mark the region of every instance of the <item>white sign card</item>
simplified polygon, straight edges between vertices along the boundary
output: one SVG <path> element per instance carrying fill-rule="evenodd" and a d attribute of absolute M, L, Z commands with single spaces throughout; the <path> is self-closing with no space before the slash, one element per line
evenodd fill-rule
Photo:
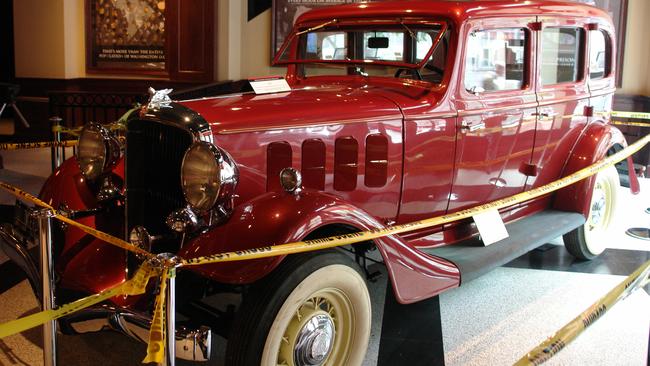
<path fill-rule="evenodd" d="M 508 237 L 509 235 L 501 217 L 497 209 L 493 209 L 473 216 L 474 221 L 476 224 L 482 240 L 485 246 L 492 244 Z"/>
<path fill-rule="evenodd" d="M 275 93 L 290 92 L 291 88 L 285 79 L 281 77 L 277 78 L 271 78 L 257 79 L 249 80 L 251 86 L 256 94 L 266 94 Z"/>

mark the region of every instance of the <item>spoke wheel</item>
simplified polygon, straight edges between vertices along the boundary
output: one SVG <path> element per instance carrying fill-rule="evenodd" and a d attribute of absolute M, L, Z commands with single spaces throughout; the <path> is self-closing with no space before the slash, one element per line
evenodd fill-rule
<path fill-rule="evenodd" d="M 350 352 L 351 338 L 353 331 L 350 326 L 355 323 L 353 307 L 346 295 L 337 289 L 329 288 L 320 291 L 314 294 L 300 305 L 290 320 L 282 337 L 278 351 L 277 365 L 293 366 L 306 365 L 340 364 L 346 360 Z"/>

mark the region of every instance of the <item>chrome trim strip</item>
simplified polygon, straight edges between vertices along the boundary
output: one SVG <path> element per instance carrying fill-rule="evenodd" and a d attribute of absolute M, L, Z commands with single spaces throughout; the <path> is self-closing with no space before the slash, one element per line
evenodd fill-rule
<path fill-rule="evenodd" d="M 582 94 L 580 95 L 579 95 L 568 97 L 551 99 L 547 100 L 543 100 L 539 102 L 539 106 L 545 106 L 557 104 L 574 101 L 578 101 L 587 99 L 591 98 L 589 94 Z"/>
<path fill-rule="evenodd" d="M 506 110 L 510 111 L 514 108 L 515 109 L 522 109 L 535 108 L 538 106 L 536 102 L 532 102 L 528 103 L 521 104 L 504 106 L 500 107 L 484 108 L 472 110 L 458 110 L 458 116 L 461 117 L 472 115 L 481 114 Z"/>
<path fill-rule="evenodd" d="M 591 92 L 591 97 L 596 97 L 603 96 L 609 94 L 614 94 L 616 90 L 616 88 L 606 88 L 608 89 L 598 90 L 595 92 Z"/>
<path fill-rule="evenodd" d="M 436 113 L 431 113 L 414 116 L 411 116 L 405 117 L 405 121 L 416 121 L 432 119 L 442 119 L 455 118 L 459 116 L 454 112 L 438 112 Z"/>
<path fill-rule="evenodd" d="M 256 94 L 252 91 L 248 91 L 250 92 L 242 92 L 212 96 L 206 97 L 202 97 L 191 99 L 186 99 L 176 100 L 172 101 L 175 103 L 184 102 L 203 101 L 206 101 L 216 99 L 221 99 L 233 97 L 240 97 L 245 95 L 254 94 Z"/>
<path fill-rule="evenodd" d="M 334 121 L 325 121 L 308 124 L 298 125 L 287 125 L 263 127 L 256 127 L 236 129 L 226 129 L 216 132 L 220 135 L 226 135 L 249 132 L 262 132 L 278 130 L 296 129 L 328 126 L 335 125 L 349 124 L 366 123 L 372 123 L 393 122 L 397 120 L 401 121 L 402 117 L 400 115 L 393 118 L 389 117 L 384 117 L 364 118 L 344 120 Z"/>
<path fill-rule="evenodd" d="M 184 129 L 192 135 L 194 141 L 203 141 L 213 143 L 213 135 L 209 123 L 198 113 L 178 103 L 172 102 L 169 108 L 163 108 L 155 110 L 147 109 L 146 106 L 141 109 L 139 113 L 133 113 L 129 116 L 129 120 L 146 120 L 156 123 L 160 123 L 179 128 Z M 127 127 L 128 129 L 128 120 Z"/>

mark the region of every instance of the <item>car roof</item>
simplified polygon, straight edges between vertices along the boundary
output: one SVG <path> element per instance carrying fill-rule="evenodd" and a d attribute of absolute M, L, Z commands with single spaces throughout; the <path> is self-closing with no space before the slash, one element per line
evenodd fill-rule
<path fill-rule="evenodd" d="M 478 0 L 471 1 L 418 0 L 414 1 L 386 1 L 358 3 L 318 8 L 304 14 L 298 19 L 297 23 L 346 18 L 375 18 L 400 16 L 407 17 L 442 17 L 449 18 L 459 25 L 469 18 L 507 16 L 511 15 L 574 16 L 600 18 L 611 24 L 611 19 L 606 12 L 596 7 L 581 3 L 565 1 L 543 0 Z"/>

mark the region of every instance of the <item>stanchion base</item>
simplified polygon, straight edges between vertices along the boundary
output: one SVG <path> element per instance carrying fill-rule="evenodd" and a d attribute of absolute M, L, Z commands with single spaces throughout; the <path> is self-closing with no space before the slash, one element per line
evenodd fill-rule
<path fill-rule="evenodd" d="M 626 234 L 634 238 L 644 240 L 650 241 L 650 228 L 631 228 L 627 230 L 626 229 Z"/>
<path fill-rule="evenodd" d="M 387 285 L 377 366 L 412 365 L 441 366 L 445 364 L 441 320 L 440 305 L 438 296 L 407 305 L 399 304 L 393 293 L 391 282 L 387 280 Z"/>

